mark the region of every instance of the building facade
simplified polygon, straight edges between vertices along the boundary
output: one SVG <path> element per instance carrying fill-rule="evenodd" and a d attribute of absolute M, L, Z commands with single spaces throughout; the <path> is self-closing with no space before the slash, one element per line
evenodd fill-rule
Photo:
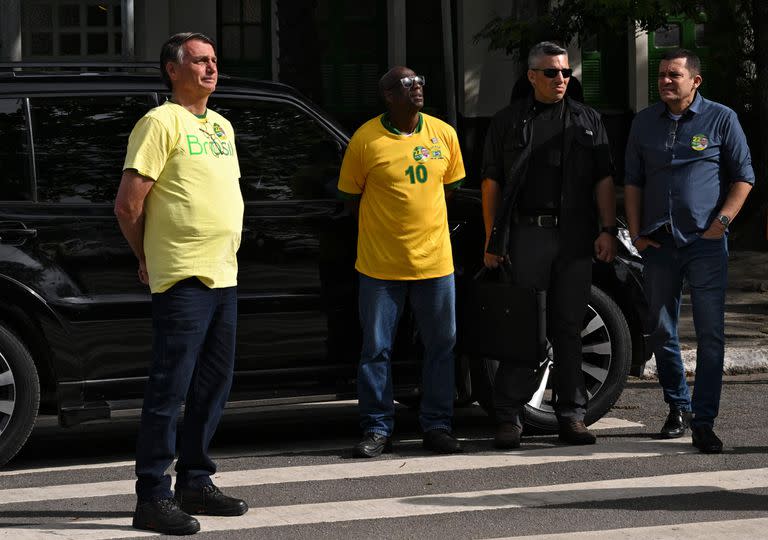
<path fill-rule="evenodd" d="M 182 31 L 200 31 L 216 39 L 221 71 L 227 74 L 282 81 L 295 86 L 334 115 L 351 131 L 383 108 L 377 95 L 377 79 L 391 65 L 408 65 L 427 78 L 427 112 L 441 116 L 458 127 L 472 176 L 475 171 L 486 126 L 491 116 L 508 103 L 514 82 L 523 74 L 518 62 L 499 51 L 487 51 L 487 42 L 475 42 L 474 35 L 495 15 L 534 18 L 541 3 L 532 0 L 370 0 L 363 2 L 352 0 L 0 0 L 0 61 L 55 62 L 104 62 L 157 61 L 161 44 L 171 34 Z M 649 64 L 654 65 L 665 48 L 682 45 L 705 53 L 702 26 L 675 19 L 670 27 L 658 32 L 600 36 L 569 48 L 571 67 L 583 86 L 585 101 L 602 111 L 617 148 L 621 148 L 632 114 L 656 100 L 655 77 L 649 75 Z"/>

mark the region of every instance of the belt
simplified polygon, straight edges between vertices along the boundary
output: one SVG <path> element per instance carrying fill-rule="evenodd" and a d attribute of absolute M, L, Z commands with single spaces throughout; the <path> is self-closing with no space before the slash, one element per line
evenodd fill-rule
<path fill-rule="evenodd" d="M 531 225 L 543 228 L 557 228 L 559 221 L 558 216 L 549 214 L 539 215 L 535 215 L 513 214 L 513 222 L 516 224 Z"/>

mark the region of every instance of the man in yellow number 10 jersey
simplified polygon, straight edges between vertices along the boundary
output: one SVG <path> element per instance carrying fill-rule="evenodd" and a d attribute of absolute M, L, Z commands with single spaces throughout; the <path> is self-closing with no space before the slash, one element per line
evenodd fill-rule
<path fill-rule="evenodd" d="M 357 457 L 373 457 L 390 450 L 394 416 L 391 364 L 391 353 L 399 319 L 408 297 L 424 347 L 421 397 L 419 418 L 426 448 L 439 453 L 460 453 L 461 447 L 451 433 L 454 391 L 454 349 L 456 338 L 454 272 L 448 227 L 445 191 L 457 188 L 466 175 L 455 130 L 443 121 L 420 112 L 423 107 L 425 79 L 406 67 L 394 67 L 380 79 L 379 89 L 388 111 L 367 122 L 355 132 L 347 149 L 341 169 L 338 187 L 340 194 L 360 209 L 356 268 L 359 273 L 359 306 L 363 343 L 358 372 L 358 396 L 363 438 L 353 451 Z"/>

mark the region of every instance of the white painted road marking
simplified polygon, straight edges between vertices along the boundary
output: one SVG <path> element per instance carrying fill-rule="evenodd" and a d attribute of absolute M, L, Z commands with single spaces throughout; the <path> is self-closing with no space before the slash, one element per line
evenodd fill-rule
<path fill-rule="evenodd" d="M 242 457 L 265 457 L 282 454 L 289 452 L 300 453 L 310 453 L 320 451 L 335 451 L 344 452 L 354 444 L 355 441 L 343 446 L 339 446 L 338 440 L 327 443 L 317 443 L 309 446 L 299 443 L 269 447 L 263 450 L 255 451 L 244 451 L 240 453 L 213 453 L 214 460 L 229 459 L 234 459 Z M 71 464 L 30 469 L 22 469 L 6 471 L 0 471 L 0 477 L 7 476 L 15 476 L 29 474 L 40 474 L 45 473 L 108 468 L 133 467 L 135 462 L 131 460 L 129 461 L 106 462 L 100 463 Z M 601 419 L 590 426 L 590 430 L 597 431 L 610 429 L 633 428 L 643 428 L 643 424 L 617 418 L 608 417 Z M 403 444 L 420 443 L 422 439 L 394 439 L 394 445 Z M 470 441 L 491 440 L 491 438 L 473 438 L 459 438 L 463 441 Z"/>
<path fill-rule="evenodd" d="M 755 518 L 751 519 L 730 520 L 696 523 L 680 523 L 668 525 L 618 529 L 572 532 L 565 533 L 510 537 L 494 540 L 525 540 L 529 539 L 546 540 L 679 540 L 695 538 L 699 540 L 709 540 L 754 539 L 765 537 L 768 526 L 768 518 Z"/>
<path fill-rule="evenodd" d="M 291 505 L 257 508 L 240 517 L 199 517 L 204 532 L 255 529 L 269 527 L 293 526 L 305 524 L 411 517 L 415 516 L 544 506 L 662 496 L 674 496 L 713 492 L 768 488 L 768 467 L 762 469 L 703 472 L 577 483 L 406 497 Z M 40 540 L 48 538 L 79 540 L 101 540 L 150 535 L 140 533 L 130 527 L 131 518 L 63 522 L 52 526 L 10 527 L 0 531 L 0 538 L 11 538 L 15 540 Z"/>
<path fill-rule="evenodd" d="M 657 440 L 609 442 L 592 446 L 555 446 L 539 449 L 489 453 L 379 460 L 348 460 L 344 463 L 334 464 L 285 467 L 222 472 L 215 475 L 214 480 L 219 487 L 249 486 L 296 482 L 319 481 L 442 472 L 458 470 L 474 470 L 578 461 L 652 457 L 699 452 L 690 445 L 690 437 L 663 441 Z M 134 480 L 116 481 L 46 486 L 44 490 L 38 487 L 6 489 L 0 490 L 0 505 L 28 502 L 130 494 L 134 492 Z"/>

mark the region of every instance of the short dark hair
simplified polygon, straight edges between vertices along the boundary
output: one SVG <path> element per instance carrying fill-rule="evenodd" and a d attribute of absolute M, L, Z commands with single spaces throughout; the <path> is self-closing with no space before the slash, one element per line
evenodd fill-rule
<path fill-rule="evenodd" d="M 545 41 L 535 44 L 530 50 L 528 56 L 528 67 L 529 69 L 537 67 L 535 65 L 542 56 L 553 56 L 568 55 L 567 50 L 553 42 Z"/>
<path fill-rule="evenodd" d="M 179 64 L 183 62 L 183 44 L 191 40 L 198 40 L 210 45 L 215 49 L 215 44 L 213 40 L 204 34 L 195 32 L 178 33 L 170 37 L 162 46 L 160 56 L 160 64 L 161 74 L 163 81 L 168 88 L 172 90 L 172 82 L 166 70 L 166 64 L 171 61 Z"/>
<path fill-rule="evenodd" d="M 701 75 L 701 60 L 695 53 L 687 49 L 681 48 L 677 48 L 668 51 L 663 54 L 661 58 L 662 61 L 667 61 L 684 58 L 686 61 L 686 68 L 688 69 L 692 76 Z"/>

